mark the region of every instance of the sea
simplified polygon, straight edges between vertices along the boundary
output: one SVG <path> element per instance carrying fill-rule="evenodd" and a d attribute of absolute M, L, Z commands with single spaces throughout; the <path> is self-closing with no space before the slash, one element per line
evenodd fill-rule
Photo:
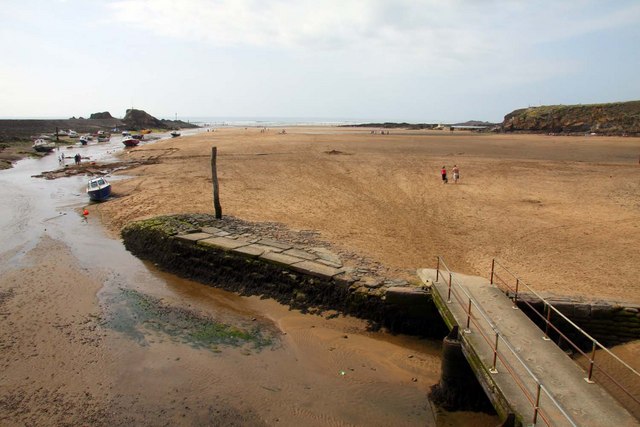
<path fill-rule="evenodd" d="M 305 126 L 336 126 L 351 125 L 374 122 L 372 120 L 317 117 L 225 117 L 217 116 L 213 117 L 201 116 L 190 116 L 182 117 L 178 115 L 173 117 L 161 117 L 162 119 L 171 120 L 180 120 L 200 126 L 205 127 L 221 127 L 225 126 L 232 127 L 262 127 Z"/>
<path fill-rule="evenodd" d="M 171 120 L 179 120 L 197 125 L 203 127 L 220 127 L 224 126 L 235 127 L 262 127 L 323 126 L 344 126 L 371 123 L 396 122 L 400 123 L 407 120 L 394 120 L 384 119 L 362 118 L 308 117 L 279 117 L 275 116 L 271 117 L 239 116 L 181 116 L 178 114 L 171 116 L 156 116 L 160 119 Z M 53 116 L 0 116 L 0 120 L 65 120 L 71 117 Z"/>

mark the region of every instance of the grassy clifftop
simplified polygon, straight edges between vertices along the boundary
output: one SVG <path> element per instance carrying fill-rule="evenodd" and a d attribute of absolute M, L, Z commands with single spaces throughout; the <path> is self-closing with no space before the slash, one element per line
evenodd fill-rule
<path fill-rule="evenodd" d="M 504 132 L 530 132 L 553 133 L 594 133 L 604 135 L 640 135 L 640 101 L 629 101 L 629 102 L 583 105 L 558 105 L 534 107 L 516 110 L 506 115 L 502 125 Z"/>

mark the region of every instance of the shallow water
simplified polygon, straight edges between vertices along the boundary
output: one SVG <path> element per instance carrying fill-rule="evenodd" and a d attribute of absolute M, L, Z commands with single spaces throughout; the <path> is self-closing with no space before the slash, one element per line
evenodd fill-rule
<path fill-rule="evenodd" d="M 437 425 L 426 397 L 430 386 L 438 381 L 440 368 L 440 342 L 368 331 L 365 322 L 351 317 L 304 315 L 270 300 L 240 296 L 173 276 L 137 259 L 125 250 L 121 242 L 107 237 L 89 205 L 87 219 L 80 212 L 89 201 L 84 191 L 87 177 L 77 176 L 48 181 L 30 176 L 59 167 L 57 155 L 73 156 L 77 152 L 93 161 L 106 161 L 123 148 L 119 137 L 114 137 L 110 142 L 65 148 L 39 159 L 23 159 L 12 169 L 0 172 L 0 251 L 2 262 L 0 272 L 27 266 L 27 255 L 46 236 L 63 243 L 86 273 L 103 284 L 97 298 L 104 319 L 103 327 L 108 328 L 118 344 L 108 346 L 118 365 L 109 368 L 123 394 L 139 395 L 135 408 L 163 408 L 172 416 L 183 416 L 182 424 L 198 424 L 216 417 L 204 403 L 218 401 L 249 418 L 238 419 L 240 424 L 323 425 Z M 189 328 L 201 320 L 223 326 L 224 331 L 259 330 L 268 345 L 255 346 L 249 341 L 234 344 L 224 341 L 195 345 Z M 440 425 L 496 425 L 497 418 L 487 416 L 461 413 L 441 415 Z M 155 317 L 143 316 L 132 295 L 142 295 L 162 309 Z M 190 407 L 176 402 L 176 394 L 195 403 Z M 190 313 L 186 318 L 174 313 Z M 113 185 L 117 180 L 108 176 Z"/>

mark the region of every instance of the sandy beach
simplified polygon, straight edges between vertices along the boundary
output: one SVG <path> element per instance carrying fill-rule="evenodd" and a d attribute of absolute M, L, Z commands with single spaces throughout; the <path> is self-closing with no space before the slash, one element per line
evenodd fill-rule
<path fill-rule="evenodd" d="M 24 161 L 21 167 L 0 174 L 6 192 L 0 198 L 1 227 L 6 234 L 0 254 L 0 367 L 0 425 L 203 425 L 436 425 L 425 395 L 440 376 L 440 342 L 368 331 L 365 321 L 347 317 L 304 315 L 267 299 L 242 297 L 166 274 L 126 253 L 119 239 L 119 231 L 126 222 L 161 214 L 213 212 L 210 151 L 216 145 L 223 213 L 253 222 L 278 222 L 293 230 L 312 230 L 331 245 L 388 267 L 390 275 L 416 281 L 415 268 L 435 266 L 435 255 L 443 255 L 453 270 L 487 276 L 494 255 L 539 291 L 572 297 L 640 302 L 640 287 L 634 282 L 639 262 L 640 139 L 479 134 L 463 132 L 392 131 L 390 135 L 373 134 L 367 129 L 319 127 L 268 130 L 229 128 L 158 141 L 121 152 L 120 161 L 139 160 L 138 165 L 111 178 L 115 197 L 105 203 L 88 205 L 88 219 L 79 215 L 87 204 L 82 174 L 52 181 L 29 177 L 58 166 L 54 156 Z M 154 319 L 145 319 L 136 301 L 152 302 L 165 315 L 160 323 L 183 331 L 178 314 L 189 313 L 239 328 L 258 326 L 273 345 L 258 352 L 248 345 L 195 347 L 181 335 L 174 336 L 153 328 Z M 440 414 L 438 425 L 497 425 L 496 416 L 464 412 Z M 460 166 L 461 182 L 442 184 L 440 167 Z M 93 159 L 110 156 L 119 141 L 110 146 L 88 146 Z M 637 361 L 638 346 L 632 344 L 615 349 Z"/>
<path fill-rule="evenodd" d="M 113 187 L 119 198 L 97 207 L 103 221 L 114 235 L 129 221 L 161 214 L 213 211 L 210 160 L 211 146 L 216 146 L 223 213 L 247 220 L 281 222 L 295 230 L 315 230 L 326 240 L 386 265 L 400 276 L 415 280 L 415 268 L 435 266 L 435 256 L 443 256 L 453 270 L 487 277 L 494 256 L 536 290 L 555 295 L 640 303 L 640 287 L 635 279 L 640 259 L 640 138 L 489 134 L 434 131 L 394 131 L 387 135 L 373 134 L 367 129 L 330 127 L 287 129 L 284 135 L 276 128 L 263 133 L 257 128 L 224 128 L 190 137 L 167 140 L 125 152 L 124 159 L 156 158 L 159 162 L 123 172 L 132 178 Z M 456 163 L 460 169 L 460 182 L 443 184 L 439 175 L 443 164 L 450 170 Z"/>

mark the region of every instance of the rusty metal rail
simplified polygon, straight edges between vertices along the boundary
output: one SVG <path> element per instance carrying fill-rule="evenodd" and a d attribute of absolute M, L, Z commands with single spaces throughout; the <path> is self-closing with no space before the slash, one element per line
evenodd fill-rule
<path fill-rule="evenodd" d="M 471 333 L 471 326 L 482 337 L 493 353 L 493 363 L 489 371 L 492 375 L 498 373 L 497 364 L 499 360 L 530 404 L 532 412 L 531 419 L 532 425 L 536 425 L 540 418 L 547 426 L 551 426 L 550 411 L 556 411 L 573 426 L 578 425 L 560 404 L 541 381 L 529 368 L 517 353 L 513 346 L 499 330 L 476 301 L 454 276 L 442 257 L 437 256 L 436 283 L 441 277 L 448 286 L 447 299 L 448 304 L 455 302 L 463 308 L 467 314 L 466 325 L 462 333 Z M 535 383 L 535 392 L 530 390 L 507 359 L 508 357 L 515 358 L 516 362 L 526 371 L 528 378 Z M 486 323 L 493 333 L 491 337 L 487 335 L 481 323 Z M 550 403 L 548 408 L 542 408 L 542 399 L 544 395 Z"/>
<path fill-rule="evenodd" d="M 640 373 L 612 352 L 581 328 L 562 313 L 548 301 L 541 296 L 521 279 L 494 258 L 492 261 L 490 280 L 491 284 L 505 288 L 512 293 L 514 308 L 517 308 L 518 296 L 522 286 L 543 302 L 543 313 L 541 313 L 526 300 L 520 300 L 520 302 L 525 304 L 545 323 L 545 329 L 543 339 L 549 339 L 549 330 L 552 329 L 574 349 L 588 360 L 588 369 L 586 369 L 587 376 L 584 378 L 586 382 L 590 383 L 594 382 L 593 377 L 594 369 L 596 369 L 629 398 L 638 405 L 640 405 L 640 397 L 635 395 L 629 390 L 624 385 L 602 366 L 595 362 L 596 350 L 600 349 L 612 358 L 628 375 L 632 375 L 636 380 L 640 382 Z M 565 321 L 591 343 L 591 350 L 590 354 L 585 353 L 582 349 L 564 334 L 551 320 L 551 313 L 553 312 Z M 505 271 L 515 282 L 512 288 L 509 282 L 500 276 L 499 272 Z M 500 283 L 496 283 L 496 278 Z"/>

